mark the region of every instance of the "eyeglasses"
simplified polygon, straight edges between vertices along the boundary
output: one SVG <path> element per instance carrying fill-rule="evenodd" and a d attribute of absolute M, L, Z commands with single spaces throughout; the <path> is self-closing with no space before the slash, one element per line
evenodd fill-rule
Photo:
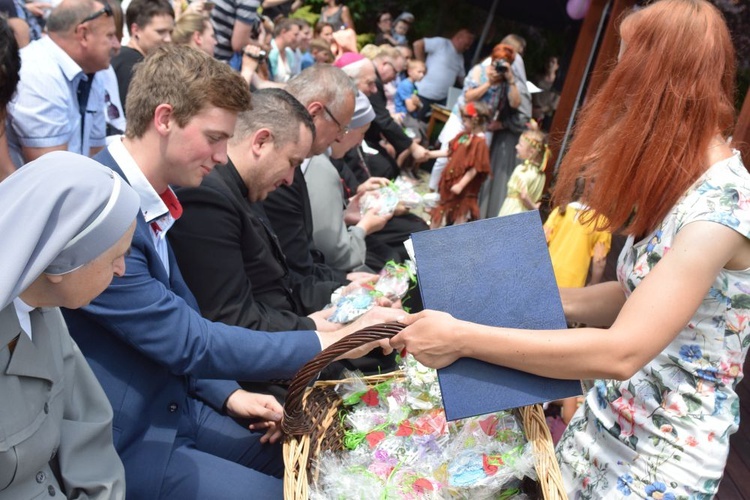
<path fill-rule="evenodd" d="M 120 119 L 120 114 L 118 109 L 111 100 L 110 94 L 105 90 L 105 101 L 108 118 L 111 120 Z"/>
<path fill-rule="evenodd" d="M 384 61 L 383 64 L 384 65 L 390 66 L 396 76 L 398 73 L 395 66 L 392 62 L 388 61 Z"/>
<path fill-rule="evenodd" d="M 342 125 L 335 117 L 330 110 L 326 105 L 321 106 L 331 119 L 337 126 L 341 135 L 346 135 L 349 131 L 349 127 L 347 126 L 342 126 Z"/>
<path fill-rule="evenodd" d="M 83 19 L 79 24 L 80 25 L 90 21 L 92 21 L 104 15 L 108 17 L 113 17 L 113 12 L 111 7 L 108 3 L 104 3 L 104 7 L 100 10 L 93 13 Z"/>

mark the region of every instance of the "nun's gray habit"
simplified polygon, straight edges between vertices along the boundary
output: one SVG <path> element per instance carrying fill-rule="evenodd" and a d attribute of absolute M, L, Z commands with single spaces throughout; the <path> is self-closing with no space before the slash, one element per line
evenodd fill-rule
<path fill-rule="evenodd" d="M 57 308 L 32 308 L 17 298 L 40 274 L 66 274 L 88 263 L 120 240 L 132 223 L 138 211 L 139 201 L 134 191 L 113 172 L 90 159 L 67 152 L 54 152 L 28 164 L 0 183 L 0 313 L 0 499 L 25 499 L 45 497 L 119 499 L 125 496 L 124 470 L 112 442 L 112 409 L 104 393 L 78 348 L 72 340 Z"/>

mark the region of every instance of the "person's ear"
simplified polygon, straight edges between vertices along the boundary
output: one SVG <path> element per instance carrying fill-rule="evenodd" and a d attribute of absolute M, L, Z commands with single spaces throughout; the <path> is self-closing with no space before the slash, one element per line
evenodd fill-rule
<path fill-rule="evenodd" d="M 307 109 L 310 115 L 314 118 L 323 112 L 323 104 L 318 101 L 312 101 L 307 107 Z"/>
<path fill-rule="evenodd" d="M 192 36 L 192 40 L 194 44 L 200 47 L 202 44 L 202 33 L 197 31 L 195 32 L 194 32 Z"/>
<path fill-rule="evenodd" d="M 161 135 L 167 135 L 172 129 L 174 125 L 173 118 L 173 109 L 172 105 L 164 103 L 157 106 L 154 112 L 153 123 L 157 132 Z"/>
<path fill-rule="evenodd" d="M 265 148 L 273 146 L 273 135 L 271 131 L 267 128 L 262 128 L 255 132 L 252 136 L 251 149 L 252 154 L 256 156 L 260 156 Z"/>
<path fill-rule="evenodd" d="M 60 283 L 63 281 L 64 275 L 58 275 L 44 274 L 45 277 L 48 282 L 55 285 Z"/>
<path fill-rule="evenodd" d="M 137 41 L 140 39 L 139 32 L 140 31 L 139 27 L 136 23 L 132 23 L 130 27 L 129 32 L 131 35 L 131 39 L 135 39 Z"/>
<path fill-rule="evenodd" d="M 87 23 L 82 23 L 77 25 L 74 29 L 74 36 L 77 41 L 82 44 L 86 44 L 86 40 L 87 36 L 90 32 L 90 28 Z"/>

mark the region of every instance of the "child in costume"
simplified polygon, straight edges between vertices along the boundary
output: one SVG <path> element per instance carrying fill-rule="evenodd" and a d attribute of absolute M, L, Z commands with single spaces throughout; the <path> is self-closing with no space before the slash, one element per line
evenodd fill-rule
<path fill-rule="evenodd" d="M 460 109 L 464 130 L 451 140 L 447 151 L 430 151 L 428 157 L 432 159 L 448 156 L 448 163 L 442 173 L 438 189 L 441 201 L 432 211 L 432 228 L 462 223 L 479 218 L 479 209 L 477 200 L 479 189 L 490 172 L 489 150 L 486 141 L 485 133 L 486 126 L 490 119 L 490 111 L 488 106 L 481 102 L 469 102 Z"/>
<path fill-rule="evenodd" d="M 523 161 L 514 170 L 508 182 L 507 194 L 498 215 L 501 216 L 520 213 L 538 208 L 545 184 L 545 178 L 544 171 L 549 154 L 549 150 L 545 142 L 545 133 L 535 129 L 525 131 L 521 136 L 516 146 L 517 157 Z"/>

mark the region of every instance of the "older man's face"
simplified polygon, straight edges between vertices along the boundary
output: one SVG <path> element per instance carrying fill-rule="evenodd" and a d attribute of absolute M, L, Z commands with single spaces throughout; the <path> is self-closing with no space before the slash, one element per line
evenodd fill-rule
<path fill-rule="evenodd" d="M 347 131 L 347 127 L 351 120 L 354 112 L 354 95 L 351 95 L 344 103 L 340 110 L 330 107 L 327 103 L 317 102 L 322 106 L 319 111 L 313 113 L 316 132 L 316 137 L 310 152 L 311 155 L 316 155 L 324 153 L 331 144 L 343 138 Z"/>
<path fill-rule="evenodd" d="M 82 23 L 80 29 L 85 31 L 82 42 L 85 46 L 85 59 L 82 63 L 83 69 L 87 72 L 95 72 L 105 69 L 110 66 L 111 59 L 116 52 L 119 51 L 120 43 L 116 36 L 116 32 L 114 22 L 112 17 L 107 15 L 100 15 L 95 19 Z M 94 4 L 97 11 L 104 6 L 97 2 Z"/>
<path fill-rule="evenodd" d="M 377 93 L 376 76 L 374 65 L 366 62 L 361 69 L 359 75 L 356 80 L 356 85 L 359 91 L 369 96 Z"/>

